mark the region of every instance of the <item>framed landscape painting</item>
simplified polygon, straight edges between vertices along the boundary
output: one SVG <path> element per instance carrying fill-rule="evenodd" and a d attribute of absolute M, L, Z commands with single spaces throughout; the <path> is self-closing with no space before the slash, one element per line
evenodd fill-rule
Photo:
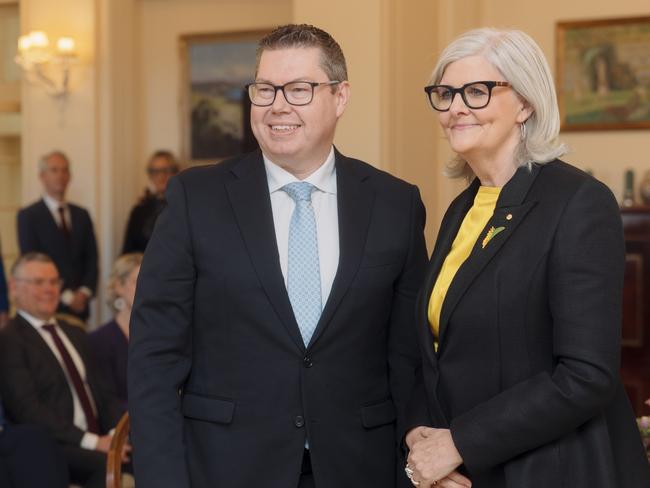
<path fill-rule="evenodd" d="M 192 165 L 216 162 L 255 149 L 257 145 L 251 131 L 249 119 L 250 103 L 244 86 L 254 80 L 257 42 L 268 32 L 262 31 L 188 35 L 180 37 L 181 65 L 181 113 L 182 149 L 183 159 Z"/>
<path fill-rule="evenodd" d="M 650 128 L 650 17 L 607 19 L 585 21 L 559 22 L 556 28 L 556 38 L 557 86 L 563 130 L 598 130 Z"/>

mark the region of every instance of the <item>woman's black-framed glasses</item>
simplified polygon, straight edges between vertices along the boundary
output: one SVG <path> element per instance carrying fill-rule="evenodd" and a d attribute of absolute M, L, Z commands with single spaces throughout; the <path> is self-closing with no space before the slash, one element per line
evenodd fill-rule
<path fill-rule="evenodd" d="M 424 88 L 433 109 L 442 112 L 448 111 L 452 105 L 455 94 L 460 94 L 465 105 L 471 109 L 480 109 L 486 107 L 489 103 L 491 98 L 492 90 L 495 86 L 509 87 L 510 83 L 503 81 L 474 81 L 457 88 L 447 85 L 431 85 Z"/>
<path fill-rule="evenodd" d="M 277 92 L 281 89 L 287 103 L 296 106 L 308 105 L 313 100 L 314 90 L 317 87 L 323 85 L 336 85 L 341 81 L 316 82 L 302 81 L 295 81 L 280 85 L 275 85 L 268 83 L 260 82 L 256 82 L 245 85 L 251 102 L 254 105 L 263 107 L 273 105 Z"/>

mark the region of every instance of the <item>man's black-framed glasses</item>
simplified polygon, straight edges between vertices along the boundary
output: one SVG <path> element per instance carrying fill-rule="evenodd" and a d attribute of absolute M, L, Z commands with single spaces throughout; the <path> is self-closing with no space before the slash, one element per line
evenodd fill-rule
<path fill-rule="evenodd" d="M 509 87 L 510 83 L 503 81 L 474 81 L 457 88 L 447 85 L 431 85 L 424 88 L 433 109 L 442 112 L 448 111 L 452 105 L 455 94 L 460 94 L 465 105 L 471 109 L 480 109 L 486 107 L 489 103 L 491 98 L 492 90 L 495 86 Z"/>
<path fill-rule="evenodd" d="M 263 82 L 256 82 L 245 85 L 251 102 L 255 106 L 269 106 L 273 104 L 277 93 L 281 89 L 287 103 L 296 106 L 308 105 L 313 99 L 314 89 L 319 86 L 340 84 L 340 81 L 317 82 L 301 81 L 295 81 L 280 85 L 275 85 Z"/>

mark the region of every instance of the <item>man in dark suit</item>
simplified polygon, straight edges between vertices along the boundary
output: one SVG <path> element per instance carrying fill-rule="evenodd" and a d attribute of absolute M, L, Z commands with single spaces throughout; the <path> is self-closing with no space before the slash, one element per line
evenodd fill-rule
<path fill-rule="evenodd" d="M 97 246 L 92 221 L 86 209 L 65 201 L 65 193 L 70 180 L 69 161 L 65 154 L 59 151 L 54 151 L 42 157 L 39 163 L 40 178 L 44 189 L 43 198 L 18 212 L 17 219 L 17 229 L 20 250 L 22 254 L 30 252 L 41 252 L 51 257 L 55 263 L 63 280 L 63 290 L 61 297 L 60 311 L 73 314 L 85 321 L 88 317 L 88 304 L 96 290 L 98 267 Z"/>
<path fill-rule="evenodd" d="M 40 425 L 48 429 L 62 447 L 68 464 L 71 481 L 92 488 L 104 487 L 106 455 L 113 435 L 108 433 L 117 423 L 123 411 L 123 407 L 103 383 L 89 353 L 85 331 L 54 318 L 58 302 L 61 282 L 55 265 L 48 256 L 38 253 L 29 253 L 18 259 L 12 269 L 9 282 L 10 294 L 16 304 L 17 314 L 0 335 L 0 390 L 9 418 L 15 422 Z"/>
<path fill-rule="evenodd" d="M 347 104 L 350 91 L 343 53 L 331 35 L 310 25 L 288 25 L 277 29 L 260 42 L 256 82 L 249 86 L 252 128 L 262 150 L 211 166 L 187 170 L 171 180 L 167 193 L 168 206 L 159 218 L 140 273 L 131 328 L 129 366 L 129 397 L 136 482 L 139 488 L 192 487 L 337 488 L 353 486 L 395 488 L 397 478 L 395 424 L 409 394 L 418 362 L 414 334 L 414 302 L 427 256 L 423 236 L 424 210 L 417 188 L 357 160 L 343 156 L 332 146 L 336 125 Z"/>

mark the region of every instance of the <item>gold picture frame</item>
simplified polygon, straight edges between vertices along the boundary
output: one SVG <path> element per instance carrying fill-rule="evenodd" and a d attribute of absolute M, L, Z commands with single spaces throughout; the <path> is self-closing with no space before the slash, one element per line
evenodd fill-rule
<path fill-rule="evenodd" d="M 557 22 L 556 30 L 557 91 L 563 131 L 569 131 L 643 129 L 650 128 L 650 17 L 635 17 L 579 21 Z"/>

